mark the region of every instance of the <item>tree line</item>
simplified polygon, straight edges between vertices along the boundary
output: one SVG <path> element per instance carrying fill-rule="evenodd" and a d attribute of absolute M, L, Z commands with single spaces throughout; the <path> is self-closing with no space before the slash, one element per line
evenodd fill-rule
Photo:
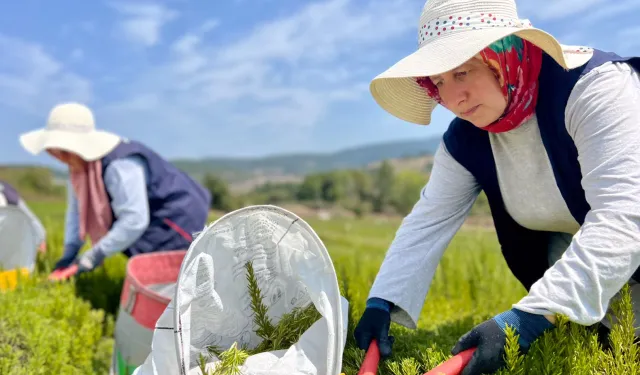
<path fill-rule="evenodd" d="M 347 169 L 308 174 L 300 182 L 268 183 L 258 186 L 248 192 L 237 193 L 226 180 L 217 174 L 209 173 L 202 178 L 202 182 L 212 195 L 212 209 L 228 212 L 251 204 L 268 204 L 279 205 L 289 203 L 298 203 L 314 209 L 338 207 L 351 211 L 358 217 L 372 213 L 384 213 L 406 215 L 413 208 L 429 178 L 429 170 L 396 170 L 390 162 L 384 160 L 377 168 L 365 169 Z M 18 167 L 0 167 L 0 178 L 12 184 L 29 200 L 62 200 L 66 198 L 64 179 L 56 178 L 48 168 Z M 485 195 L 481 193 L 472 210 L 472 215 L 485 215 L 489 213 L 488 203 Z"/>
<path fill-rule="evenodd" d="M 387 213 L 405 215 L 409 213 L 417 201 L 429 177 L 429 173 L 412 170 L 397 170 L 387 161 L 383 161 L 378 168 L 367 170 L 360 169 L 340 170 L 309 174 L 300 183 L 265 183 L 244 194 L 234 194 L 228 183 L 215 174 L 204 175 L 203 183 L 212 194 L 212 209 L 230 211 L 251 204 L 268 204 L 299 203 L 314 208 L 323 208 L 338 206 L 351 211 L 358 216 L 374 213 Z M 489 212 L 486 197 L 482 193 L 472 210 L 472 214 L 485 214 Z"/>

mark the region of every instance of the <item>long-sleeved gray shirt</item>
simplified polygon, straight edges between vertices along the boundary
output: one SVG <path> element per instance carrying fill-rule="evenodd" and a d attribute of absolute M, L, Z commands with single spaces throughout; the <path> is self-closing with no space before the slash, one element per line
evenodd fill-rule
<path fill-rule="evenodd" d="M 610 300 L 630 278 L 640 264 L 640 79 L 638 73 L 625 63 L 606 63 L 583 76 L 574 87 L 565 111 L 566 127 L 577 148 L 583 178 L 582 185 L 591 208 L 582 227 L 573 218 L 557 187 L 551 166 L 540 136 L 537 119 L 533 118 L 512 131 L 490 135 L 490 141 L 496 164 L 501 191 L 507 211 L 517 222 L 526 228 L 556 232 L 556 244 L 550 244 L 550 269 L 532 287 L 528 294 L 512 306 L 534 314 L 566 314 L 572 322 L 589 325 L 603 319 Z M 392 320 L 409 328 L 415 327 L 438 264 L 448 244 L 462 225 L 481 190 L 473 175 L 455 160 L 442 144 L 436 153 L 432 173 L 411 213 L 407 215 L 399 228 L 370 291 L 369 297 L 378 297 L 393 302 Z"/>

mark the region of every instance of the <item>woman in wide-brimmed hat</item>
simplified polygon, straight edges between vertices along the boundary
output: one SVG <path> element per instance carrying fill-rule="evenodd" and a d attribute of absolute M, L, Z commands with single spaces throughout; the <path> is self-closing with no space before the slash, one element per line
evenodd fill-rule
<path fill-rule="evenodd" d="M 188 248 L 191 241 L 191 234 L 202 229 L 206 224 L 211 197 L 209 192 L 198 183 L 140 142 L 131 141 L 108 132 L 95 129 L 93 112 L 86 106 L 76 103 L 65 103 L 55 106 L 50 112 L 46 127 L 21 135 L 20 141 L 24 148 L 35 155 L 44 150 L 52 156 L 68 166 L 70 179 L 68 189 L 68 205 L 65 224 L 64 253 L 54 268 L 58 270 L 77 262 L 80 273 L 92 270 L 101 264 L 106 257 L 122 251 L 127 257 L 160 250 L 179 250 Z M 87 235 L 91 240 L 91 248 L 76 259 Z"/>
<path fill-rule="evenodd" d="M 374 79 L 370 88 L 376 103 L 396 117 L 416 124 L 429 125 L 434 107 L 439 103 L 455 115 L 437 151 L 431 176 L 414 208 L 400 226 L 371 289 L 365 310 L 355 332 L 359 346 L 365 350 L 373 337 L 378 340 L 383 357 L 390 355 L 393 339 L 388 336 L 390 320 L 414 329 L 435 271 L 444 250 L 465 219 L 480 191 L 486 193 L 504 257 L 515 277 L 525 286 L 529 293 L 508 310 L 483 323 L 462 337 L 452 352 L 478 347 L 464 374 L 488 373 L 501 367 L 506 324 L 516 327 L 524 351 L 546 330 L 554 327 L 554 315 L 559 312 L 578 324 L 592 325 L 603 321 L 611 300 L 627 282 L 632 285 L 633 298 L 640 298 L 636 280 L 640 280 L 640 156 L 640 58 L 624 58 L 590 48 L 563 46 L 551 35 L 520 19 L 513 0 L 428 0 L 419 21 L 419 49 Z"/>

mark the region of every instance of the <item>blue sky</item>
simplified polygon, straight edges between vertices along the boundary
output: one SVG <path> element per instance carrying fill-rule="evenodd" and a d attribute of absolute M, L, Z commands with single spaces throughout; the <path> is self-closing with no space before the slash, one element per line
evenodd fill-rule
<path fill-rule="evenodd" d="M 99 127 L 148 144 L 166 157 L 253 156 L 304 151 L 331 151 L 362 144 L 442 134 L 452 116 L 441 109 L 436 110 L 432 126 L 425 127 L 406 123 L 391 116 L 377 106 L 367 90 L 371 79 L 416 48 L 418 20 L 424 0 L 333 0 L 312 2 L 297 0 L 231 0 L 223 1 L 167 0 L 163 2 L 113 1 L 25 0 L 0 2 L 0 130 L 0 163 L 54 163 L 46 156 L 33 157 L 19 146 L 18 134 L 44 126 L 49 109 L 58 102 L 76 99 L 92 107 Z M 640 27 L 637 22 L 640 6 L 638 0 L 521 0 L 517 2 L 521 18 L 529 18 L 535 26 L 554 34 L 564 44 L 587 45 L 627 55 L 640 52 Z"/>

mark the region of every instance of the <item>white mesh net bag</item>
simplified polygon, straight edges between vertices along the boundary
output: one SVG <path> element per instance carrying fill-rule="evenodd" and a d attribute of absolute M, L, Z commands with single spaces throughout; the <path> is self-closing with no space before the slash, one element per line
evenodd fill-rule
<path fill-rule="evenodd" d="M 156 324 L 151 353 L 143 364 L 135 370 L 134 375 L 188 375 L 202 374 L 198 365 L 201 353 L 210 357 L 207 367 L 213 369 L 219 359 L 207 350 L 211 346 L 226 349 L 235 344 L 253 349 L 263 340 L 255 333 L 245 265 L 251 262 L 270 319 L 275 325 L 282 315 L 312 303 L 321 317 L 304 332 L 296 343 L 285 349 L 254 354 L 248 357 L 240 369 L 243 375 L 339 375 L 342 365 L 342 356 L 346 338 L 348 303 L 340 294 L 335 270 L 327 250 L 313 229 L 295 214 L 275 206 L 250 206 L 227 214 L 204 229 L 192 243 L 184 259 L 178 279 L 175 296 Z"/>

